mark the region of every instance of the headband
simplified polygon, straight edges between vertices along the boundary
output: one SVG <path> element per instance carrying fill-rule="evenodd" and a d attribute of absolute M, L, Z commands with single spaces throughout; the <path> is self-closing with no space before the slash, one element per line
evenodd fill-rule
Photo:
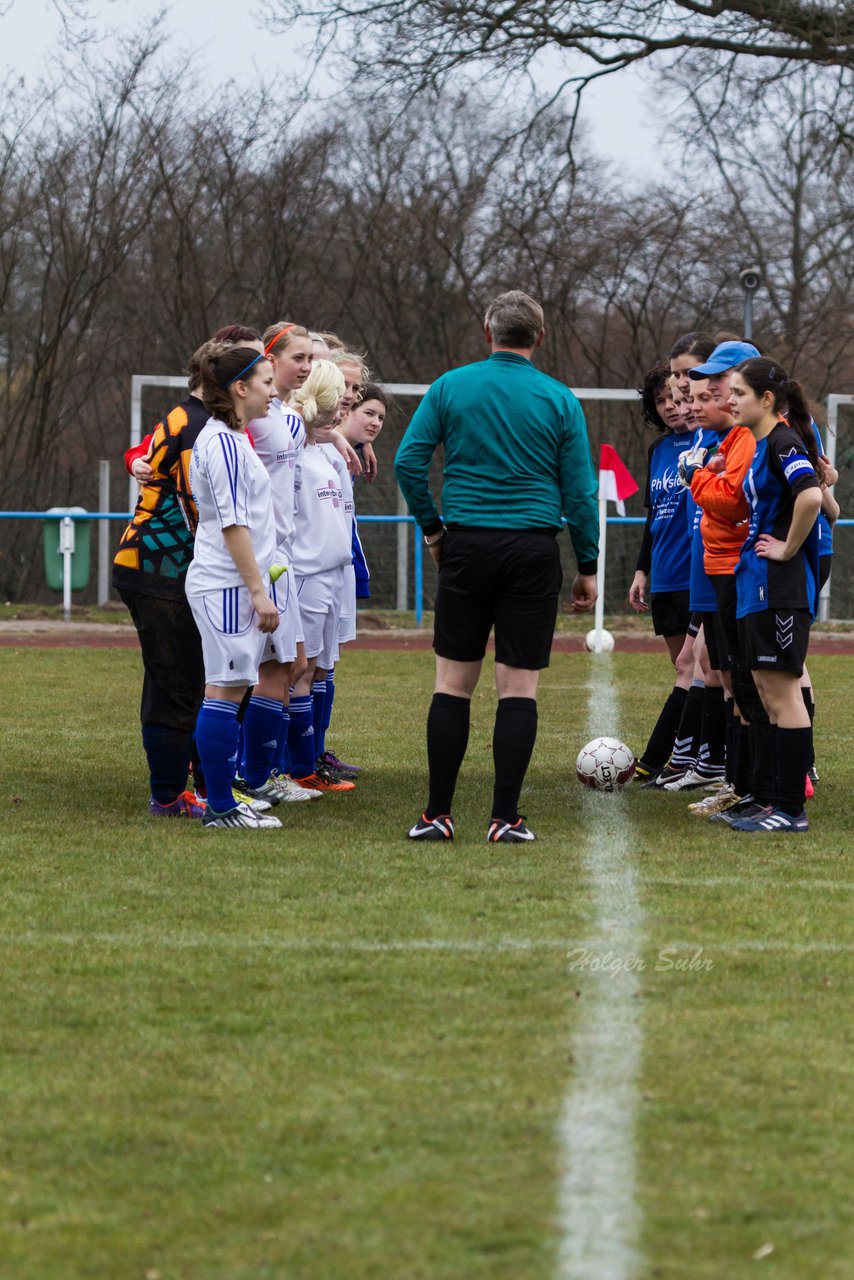
<path fill-rule="evenodd" d="M 297 327 L 295 324 L 289 324 L 281 329 L 265 347 L 264 355 L 268 355 L 273 347 L 280 339 L 283 335 Z"/>
<path fill-rule="evenodd" d="M 222 384 L 224 390 L 231 385 L 231 384 L 240 379 L 260 360 L 266 358 L 265 353 L 259 353 L 255 358 L 235 375 Z"/>

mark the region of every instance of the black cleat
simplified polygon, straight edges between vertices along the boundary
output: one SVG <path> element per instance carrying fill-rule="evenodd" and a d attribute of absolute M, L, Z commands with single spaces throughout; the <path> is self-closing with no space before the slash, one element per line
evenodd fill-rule
<path fill-rule="evenodd" d="M 422 814 L 418 821 L 408 832 L 408 838 L 412 840 L 437 841 L 452 841 L 454 837 L 454 830 L 453 821 L 450 815 L 440 815 L 431 819 Z"/>

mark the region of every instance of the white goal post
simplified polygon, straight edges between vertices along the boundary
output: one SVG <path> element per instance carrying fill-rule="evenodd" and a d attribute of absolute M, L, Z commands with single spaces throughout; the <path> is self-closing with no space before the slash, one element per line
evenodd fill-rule
<path fill-rule="evenodd" d="M 142 398 L 146 387 L 172 388 L 187 391 L 187 377 L 159 375 L 133 375 L 131 387 L 130 448 L 136 447 L 142 441 Z M 409 588 L 409 524 L 400 522 L 397 527 L 396 583 L 396 603 L 398 611 L 405 611 L 408 606 Z M 854 405 L 854 395 L 831 394 L 827 398 L 827 414 L 828 418 L 826 451 L 831 463 L 835 465 L 839 411 L 840 407 Z M 638 402 L 638 392 L 632 389 L 596 388 L 578 387 L 571 389 L 580 401 L 607 401 Z M 386 383 L 383 388 L 392 396 L 421 398 L 428 390 L 430 384 Z M 819 617 L 823 622 L 829 618 L 830 584 L 829 580 L 821 591 Z M 136 482 L 130 477 L 128 510 L 133 512 L 137 494 Z M 406 516 L 406 506 L 402 494 L 398 491 L 397 515 Z"/>

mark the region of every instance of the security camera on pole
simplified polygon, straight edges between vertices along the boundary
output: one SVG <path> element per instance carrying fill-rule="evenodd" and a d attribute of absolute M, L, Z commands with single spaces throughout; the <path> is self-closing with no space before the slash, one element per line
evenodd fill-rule
<path fill-rule="evenodd" d="M 744 294 L 744 315 L 743 338 L 749 341 L 752 337 L 753 314 L 752 310 L 753 304 L 753 296 L 760 286 L 762 279 L 761 269 L 757 266 L 748 266 L 740 270 L 739 277 Z"/>

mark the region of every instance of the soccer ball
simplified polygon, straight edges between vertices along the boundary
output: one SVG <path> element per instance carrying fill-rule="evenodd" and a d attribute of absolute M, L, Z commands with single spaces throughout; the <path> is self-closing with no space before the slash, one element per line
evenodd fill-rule
<path fill-rule="evenodd" d="M 584 746 L 577 757 L 576 766 L 577 777 L 584 786 L 594 789 L 613 792 L 622 788 L 631 778 L 635 771 L 635 759 L 629 747 L 617 739 L 608 737 L 600 737 L 591 741 Z"/>
<path fill-rule="evenodd" d="M 613 634 L 607 630 L 603 629 L 601 635 L 601 652 L 610 652 L 614 650 L 615 642 Z M 596 630 L 594 629 L 587 633 L 584 643 L 587 650 L 591 652 L 595 652 L 596 638 Z"/>

